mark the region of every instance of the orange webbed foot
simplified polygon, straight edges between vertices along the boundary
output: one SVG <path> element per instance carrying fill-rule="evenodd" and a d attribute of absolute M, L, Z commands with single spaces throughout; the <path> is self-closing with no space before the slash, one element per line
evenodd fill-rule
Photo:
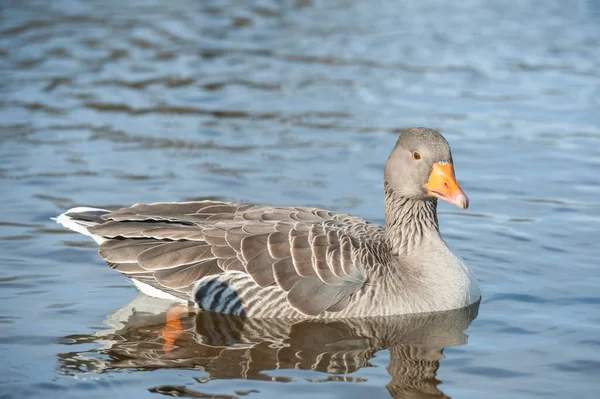
<path fill-rule="evenodd" d="M 188 308 L 182 305 L 178 305 L 169 309 L 166 314 L 166 326 L 160 331 L 159 336 L 165 341 L 163 345 L 163 352 L 168 353 L 174 349 L 176 340 L 182 335 L 181 315 L 182 316 L 188 313 Z"/>

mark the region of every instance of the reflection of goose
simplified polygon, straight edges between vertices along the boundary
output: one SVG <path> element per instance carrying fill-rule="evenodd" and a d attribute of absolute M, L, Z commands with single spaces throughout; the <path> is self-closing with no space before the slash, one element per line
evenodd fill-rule
<path fill-rule="evenodd" d="M 59 216 L 56 220 L 68 228 L 94 238 L 100 245 L 99 254 L 115 269 L 130 277 L 140 290 L 154 296 L 193 302 L 202 309 L 231 314 L 265 318 L 358 317 L 429 312 L 461 308 L 480 300 L 480 295 L 476 280 L 461 260 L 452 253 L 440 236 L 436 211 L 438 198 L 466 209 L 468 201 L 455 179 L 450 146 L 438 132 L 423 128 L 412 128 L 401 134 L 387 161 L 384 172 L 386 227 L 382 228 L 357 217 L 319 209 L 237 204 L 211 201 L 138 205 L 112 212 L 90 208 L 74 208 Z"/>
<path fill-rule="evenodd" d="M 393 397 L 438 397 L 443 395 L 436 387 L 438 382 L 435 378 L 444 347 L 466 344 L 464 331 L 477 314 L 478 303 L 467 308 L 437 313 L 357 319 L 294 321 L 279 319 L 254 319 L 207 312 L 182 312 L 179 317 L 166 323 L 167 315 L 182 307 L 178 306 L 168 309 L 163 301 L 139 295 L 127 306 L 110 316 L 107 322 L 114 328 L 91 335 L 77 335 L 65 337 L 67 345 L 102 344 L 102 348 L 58 354 L 62 368 L 67 374 L 100 373 L 118 369 L 150 370 L 171 368 L 201 370 L 209 374 L 209 379 L 248 379 L 290 381 L 287 377 L 271 377 L 263 371 L 281 369 L 296 369 L 326 372 L 333 375 L 319 381 L 362 381 L 350 374 L 361 368 L 370 366 L 369 362 L 377 351 L 388 349 L 390 356 L 390 363 L 387 369 L 392 378 L 387 387 Z M 157 387 L 157 392 L 166 392 L 164 387 Z M 162 307 L 162 313 L 151 313 Z"/>

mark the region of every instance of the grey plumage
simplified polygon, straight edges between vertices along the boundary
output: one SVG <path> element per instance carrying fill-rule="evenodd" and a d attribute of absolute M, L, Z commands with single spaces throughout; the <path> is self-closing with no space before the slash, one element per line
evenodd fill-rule
<path fill-rule="evenodd" d="M 436 212 L 437 200 L 424 187 L 436 161 L 444 165 L 452 162 L 449 146 L 439 133 L 426 129 L 411 129 L 400 137 L 385 167 L 385 196 L 386 228 L 375 225 L 361 218 L 316 208 L 266 206 L 207 201 L 180 203 L 139 204 L 111 212 L 83 211 L 79 208 L 59 216 L 58 221 L 75 230 L 90 235 L 100 242 L 99 254 L 115 269 L 137 281 L 181 299 L 195 302 L 202 309 L 224 312 L 231 311 L 254 317 L 343 317 L 383 315 L 452 309 L 468 305 L 480 298 L 473 278 L 462 262 L 451 253 L 439 235 Z M 423 162 L 414 160 L 414 153 L 421 150 Z M 78 230 L 84 222 L 85 231 Z"/>

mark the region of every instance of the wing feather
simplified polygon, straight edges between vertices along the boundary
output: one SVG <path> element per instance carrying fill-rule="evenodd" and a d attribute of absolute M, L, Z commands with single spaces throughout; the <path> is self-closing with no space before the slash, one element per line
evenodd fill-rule
<path fill-rule="evenodd" d="M 273 271 L 275 280 L 278 286 L 287 293 L 293 286 L 298 281 L 303 278 L 299 275 L 298 275 L 295 268 L 291 257 L 287 257 L 282 259 L 277 260 L 273 265 Z"/>
<path fill-rule="evenodd" d="M 225 239 L 228 245 L 238 252 L 242 251 L 241 250 L 241 243 L 245 235 L 242 229 L 242 226 L 237 226 L 227 229 L 225 236 Z"/>
<path fill-rule="evenodd" d="M 286 234 L 278 232 L 273 232 L 268 237 L 268 249 L 271 256 L 276 259 L 279 259 L 291 256 L 290 247 L 290 243 L 289 234 Z"/>
<path fill-rule="evenodd" d="M 246 272 L 246 270 L 244 266 L 240 260 L 236 257 L 232 258 L 226 259 L 221 263 L 221 268 L 226 271 L 237 271 Z M 218 260 L 221 261 L 221 259 Z"/>
<path fill-rule="evenodd" d="M 194 213 L 199 214 L 209 214 L 213 215 L 218 214 L 235 214 L 239 208 L 237 205 L 233 204 L 222 203 L 214 204 L 214 203 L 199 209 Z"/>
<path fill-rule="evenodd" d="M 135 262 L 140 253 L 158 244 L 156 240 L 140 239 L 110 239 L 100 244 L 98 252 L 101 257 L 108 262 L 121 263 L 130 263 Z"/>
<path fill-rule="evenodd" d="M 205 240 L 205 235 L 202 229 L 197 226 L 178 225 L 172 226 L 174 225 L 156 227 L 151 225 L 140 232 L 145 237 L 157 239 L 180 240 L 203 241 Z"/>
<path fill-rule="evenodd" d="M 307 235 L 297 235 L 291 238 L 291 249 L 290 247 L 293 262 L 297 272 L 300 276 L 305 277 L 311 276 L 315 274 L 312 264 L 312 250 Z M 294 231 L 298 230 L 291 230 Z"/>
<path fill-rule="evenodd" d="M 268 251 L 268 247 L 267 245 L 269 234 L 248 235 L 241 240 L 240 246 L 242 255 L 246 262 L 248 262 L 255 257 L 263 252 Z"/>
<path fill-rule="evenodd" d="M 273 271 L 273 264 L 275 260 L 270 256 L 269 252 L 265 250 L 257 255 L 248 262 L 246 266 L 246 270 L 257 284 L 262 287 L 265 287 L 273 284 L 276 282 Z"/>
<path fill-rule="evenodd" d="M 159 270 L 173 268 L 179 266 L 192 264 L 212 257 L 211 246 L 204 244 L 204 245 L 191 241 L 174 241 L 155 246 L 141 253 L 137 258 L 138 263 L 144 268 L 148 270 Z"/>
<path fill-rule="evenodd" d="M 312 262 L 314 270 L 319 278 L 325 283 L 333 285 L 339 285 L 344 284 L 344 280 L 336 276 L 332 271 L 328 262 L 327 255 L 327 251 L 329 247 L 327 237 L 323 235 L 315 236 L 312 242 L 313 257 Z"/>
<path fill-rule="evenodd" d="M 178 267 L 160 270 L 154 273 L 154 276 L 159 283 L 171 288 L 178 289 L 192 285 L 201 278 L 206 276 L 220 273 L 222 271 L 217 264 L 217 260 L 213 258 L 201 261 L 190 265 L 186 265 Z"/>
<path fill-rule="evenodd" d="M 108 261 L 107 260 L 107 264 L 113 269 L 117 271 L 126 275 L 148 274 L 147 270 L 142 268 L 138 263 L 116 263 Z M 134 276 L 129 276 L 132 277 Z"/>
<path fill-rule="evenodd" d="M 110 221 L 105 223 L 90 227 L 88 230 L 92 234 L 109 238 L 121 237 L 132 238 L 137 238 L 144 237 L 141 231 L 151 228 L 168 228 L 172 227 L 172 224 L 165 222 L 158 222 L 120 221 Z"/>
<path fill-rule="evenodd" d="M 212 253 L 216 258 L 223 259 L 235 258 L 237 254 L 235 250 L 232 248 L 228 246 L 212 246 L 211 249 Z"/>

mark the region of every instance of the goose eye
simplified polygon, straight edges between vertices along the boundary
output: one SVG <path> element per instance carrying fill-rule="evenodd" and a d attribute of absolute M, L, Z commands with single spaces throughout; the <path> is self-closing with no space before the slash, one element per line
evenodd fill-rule
<path fill-rule="evenodd" d="M 421 154 L 417 151 L 413 151 L 412 154 L 413 159 L 416 160 L 420 160 L 421 158 Z"/>

